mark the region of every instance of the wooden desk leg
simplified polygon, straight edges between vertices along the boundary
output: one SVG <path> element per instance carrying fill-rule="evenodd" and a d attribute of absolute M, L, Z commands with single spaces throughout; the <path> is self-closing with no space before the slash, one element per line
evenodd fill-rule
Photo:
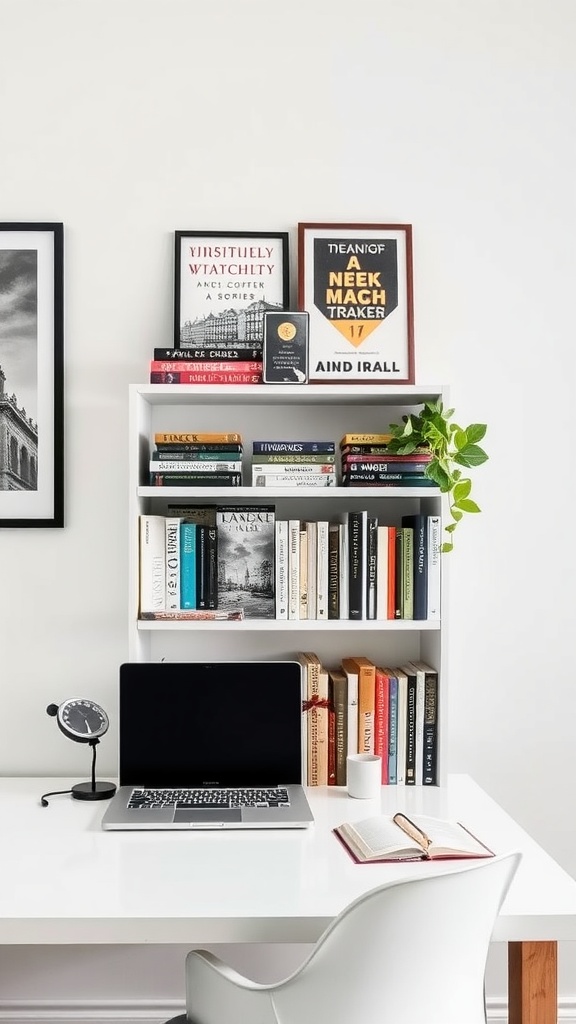
<path fill-rule="evenodd" d="M 508 947 L 509 1024 L 557 1024 L 557 942 L 509 942 Z"/>

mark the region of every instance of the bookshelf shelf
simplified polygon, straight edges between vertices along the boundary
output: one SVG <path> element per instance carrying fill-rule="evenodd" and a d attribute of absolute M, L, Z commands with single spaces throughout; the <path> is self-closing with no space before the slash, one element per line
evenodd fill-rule
<path fill-rule="evenodd" d="M 294 658 L 302 651 L 314 651 L 327 667 L 337 668 L 342 658 L 364 655 L 378 665 L 399 666 L 418 659 L 437 668 L 439 675 L 439 711 L 438 782 L 446 780 L 447 696 L 446 620 L 285 620 L 248 618 L 241 621 L 139 620 L 139 516 L 143 514 L 166 516 L 169 504 L 275 504 L 278 519 L 336 520 L 345 512 L 366 509 L 381 522 L 399 525 L 404 514 L 441 515 L 445 499 L 437 488 L 355 487 L 156 487 L 147 485 L 151 443 L 154 432 L 240 432 L 244 445 L 244 480 L 250 479 L 250 457 L 253 440 L 294 440 L 327 439 L 339 442 L 344 433 L 387 432 L 390 424 L 428 400 L 440 399 L 448 406 L 448 391 L 443 385 L 306 385 L 207 386 L 132 384 L 129 402 L 129 584 L 128 661 L 273 660 Z M 442 607 L 446 606 L 446 565 L 442 563 Z"/>

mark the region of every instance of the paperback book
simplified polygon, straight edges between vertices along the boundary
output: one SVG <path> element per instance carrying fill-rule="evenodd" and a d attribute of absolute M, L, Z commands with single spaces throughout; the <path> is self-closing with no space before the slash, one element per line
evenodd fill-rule
<path fill-rule="evenodd" d="M 275 505 L 235 505 L 231 506 L 218 506 L 216 513 L 216 523 L 218 534 L 218 609 L 231 610 L 242 607 L 246 618 L 275 618 Z"/>

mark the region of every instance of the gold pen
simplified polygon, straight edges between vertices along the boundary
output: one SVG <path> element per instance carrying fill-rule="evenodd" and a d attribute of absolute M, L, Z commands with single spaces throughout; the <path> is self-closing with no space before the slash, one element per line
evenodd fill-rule
<path fill-rule="evenodd" d="M 393 821 L 401 827 L 403 827 L 397 819 L 401 819 L 408 825 L 408 829 L 403 828 L 404 831 L 415 833 L 417 841 L 422 843 L 426 852 L 432 843 L 432 841 L 421 828 L 414 823 L 408 816 L 400 812 L 394 814 Z"/>

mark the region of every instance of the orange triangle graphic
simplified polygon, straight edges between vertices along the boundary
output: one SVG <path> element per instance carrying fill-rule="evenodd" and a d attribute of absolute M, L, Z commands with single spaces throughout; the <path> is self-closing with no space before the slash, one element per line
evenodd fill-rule
<path fill-rule="evenodd" d="M 380 326 L 383 321 L 370 321 L 372 322 L 348 320 L 346 321 L 331 321 L 333 327 L 337 329 L 347 341 L 357 348 L 363 343 L 370 334 Z"/>

